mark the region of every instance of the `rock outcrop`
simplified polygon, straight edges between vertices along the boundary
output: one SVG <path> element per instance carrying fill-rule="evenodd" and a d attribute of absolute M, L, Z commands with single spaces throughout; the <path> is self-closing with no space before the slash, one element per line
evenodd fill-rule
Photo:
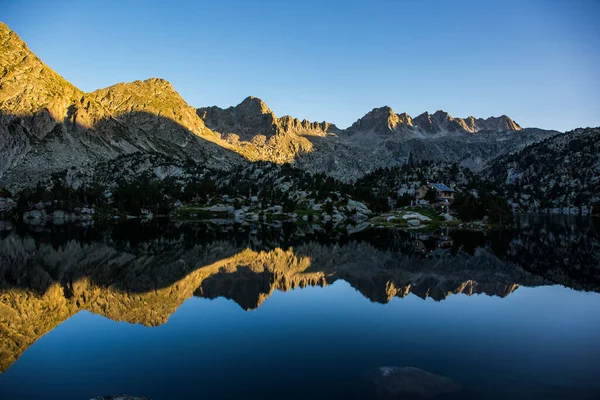
<path fill-rule="evenodd" d="M 381 135 L 402 134 L 406 137 L 423 138 L 453 134 L 467 134 L 482 131 L 504 132 L 513 131 L 518 131 L 522 129 L 516 122 L 504 115 L 500 117 L 491 117 L 486 119 L 470 117 L 466 118 L 454 118 L 444 111 L 439 110 L 432 114 L 426 112 L 414 118 L 406 113 L 397 114 L 389 106 L 374 109 L 358 120 L 345 131 L 350 134 L 357 134 L 374 132 Z"/>
<path fill-rule="evenodd" d="M 384 398 L 407 398 L 430 399 L 438 398 L 442 395 L 455 392 L 459 390 L 460 386 L 455 382 L 449 378 L 439 375 L 414 367 L 402 367 L 387 366 L 367 371 L 366 376 L 367 380 L 373 384 L 377 395 Z"/>
<path fill-rule="evenodd" d="M 262 100 L 256 97 L 249 96 L 236 106 L 223 109 L 216 106 L 200 108 L 196 111 L 209 128 L 224 135 L 233 134 L 238 135 L 240 140 L 251 141 L 256 135 L 262 135 L 268 138 L 277 134 L 284 135 L 288 134 L 325 136 L 330 133 L 335 133 L 339 130 L 334 125 L 327 122 L 312 122 L 287 116 L 278 118 Z"/>
<path fill-rule="evenodd" d="M 358 120 L 347 129 L 347 133 L 357 133 L 372 132 L 383 135 L 389 135 L 397 132 L 401 132 L 413 129 L 413 120 L 407 113 L 397 114 L 389 107 L 384 107 L 374 109 Z"/>

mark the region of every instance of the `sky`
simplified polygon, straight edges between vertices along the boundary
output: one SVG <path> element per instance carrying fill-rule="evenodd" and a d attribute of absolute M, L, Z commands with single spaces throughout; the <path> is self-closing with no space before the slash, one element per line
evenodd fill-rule
<path fill-rule="evenodd" d="M 456 117 L 508 115 L 523 126 L 562 130 L 600 125 L 600 0 L 464 0 L 389 0 L 215 1 L 126 1 L 0 0 L 0 20 L 13 29 L 46 64 L 85 92 L 119 83 L 156 77 L 167 79 L 192 107 L 236 105 L 249 95 L 262 98 L 277 116 L 290 115 L 303 119 L 333 122 L 343 129 L 375 107 L 390 106 L 396 111 L 416 115 L 441 109 Z"/>

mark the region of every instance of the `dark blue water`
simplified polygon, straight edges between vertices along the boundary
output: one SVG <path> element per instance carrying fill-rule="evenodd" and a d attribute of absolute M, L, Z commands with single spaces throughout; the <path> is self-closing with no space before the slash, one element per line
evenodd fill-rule
<path fill-rule="evenodd" d="M 523 283 L 509 293 L 479 293 L 451 293 L 438 301 L 420 293 L 391 298 L 385 305 L 368 299 L 369 283 L 353 281 L 355 275 L 348 275 L 352 285 L 340 277 L 323 286 L 297 287 L 286 292 L 275 289 L 256 308 L 246 311 L 234 301 L 220 296 L 211 300 L 198 291 L 179 306 L 166 323 L 150 326 L 115 320 L 87 311 L 85 307 L 97 310 L 103 300 L 81 299 L 94 306 L 85 306 L 25 349 L 0 377 L 0 399 L 87 399 L 99 395 L 123 393 L 156 399 L 377 399 L 373 388 L 364 377 L 367 370 L 382 366 L 412 366 L 451 378 L 462 386 L 460 391 L 443 398 L 536 399 L 598 399 L 600 389 L 600 294 L 592 289 L 597 276 L 595 270 L 575 274 L 551 268 L 541 275 L 542 264 L 536 267 L 539 275 L 526 271 L 519 278 Z M 446 260 L 423 257 L 422 265 L 432 287 L 441 285 L 432 281 Z M 233 298 L 247 281 L 237 278 L 220 288 L 224 297 Z M 4 289 L 0 314 L 6 324 L 8 310 L 18 308 L 7 299 L 16 293 L 14 289 Z M 510 267 L 494 267 L 490 280 L 505 285 L 501 274 L 512 274 L 510 268 L 520 268 L 511 262 Z M 146 315 L 159 314 L 158 305 L 149 303 L 141 312 Z M 586 238 L 589 251 L 596 252 L 597 235 Z M 479 265 L 464 267 L 473 275 L 472 268 L 491 268 L 477 258 Z M 396 245 L 397 261 L 408 254 Z M 503 260 L 510 258 L 510 251 L 494 255 Z M 568 285 L 552 282 L 549 278 L 561 277 Z M 577 258 L 586 260 L 595 254 L 580 254 Z M 98 294 L 109 286 L 99 282 Z M 446 277 L 458 272 L 442 269 Z M 323 265 L 313 265 L 309 268 L 327 270 Z M 321 259 L 314 253 L 311 258 L 313 263 Z M 130 320 L 125 309 L 119 314 Z M 514 231 L 509 241 L 515 245 Z M 175 285 L 169 291 L 183 290 Z M 458 252 L 448 257 L 461 257 Z M 23 313 L 27 305 L 20 304 Z M 362 268 L 376 268 L 366 264 Z"/>

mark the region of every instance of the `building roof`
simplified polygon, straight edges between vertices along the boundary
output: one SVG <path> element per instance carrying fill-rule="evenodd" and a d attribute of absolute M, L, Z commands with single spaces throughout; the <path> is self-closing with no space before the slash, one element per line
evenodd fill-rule
<path fill-rule="evenodd" d="M 439 191 L 448 192 L 454 192 L 454 190 L 444 184 L 440 183 L 432 183 L 431 186 L 435 189 Z"/>

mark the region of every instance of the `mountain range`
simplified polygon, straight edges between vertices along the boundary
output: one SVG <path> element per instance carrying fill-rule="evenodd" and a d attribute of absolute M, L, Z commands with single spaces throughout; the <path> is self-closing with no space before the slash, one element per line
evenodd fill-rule
<path fill-rule="evenodd" d="M 126 154 L 157 153 L 183 160 L 189 160 L 215 170 L 225 170 L 256 161 L 292 164 L 311 173 L 324 173 L 343 181 L 353 181 L 376 169 L 406 163 L 409 159 L 454 162 L 478 171 L 497 158 L 559 133 L 532 128 L 523 128 L 507 116 L 484 118 L 456 118 L 443 111 L 422 114 L 413 118 L 405 113 L 398 114 L 389 107 L 375 108 L 346 129 L 341 129 L 328 122 L 313 122 L 288 116 L 277 117 L 261 99 L 250 96 L 236 106 L 223 109 L 216 106 L 197 108 L 188 105 L 167 81 L 155 78 L 127 83 L 121 83 L 89 93 L 79 90 L 41 61 L 16 34 L 0 22 L 0 186 L 17 189 L 34 185 L 54 173 L 70 169 L 88 169 Z"/>

